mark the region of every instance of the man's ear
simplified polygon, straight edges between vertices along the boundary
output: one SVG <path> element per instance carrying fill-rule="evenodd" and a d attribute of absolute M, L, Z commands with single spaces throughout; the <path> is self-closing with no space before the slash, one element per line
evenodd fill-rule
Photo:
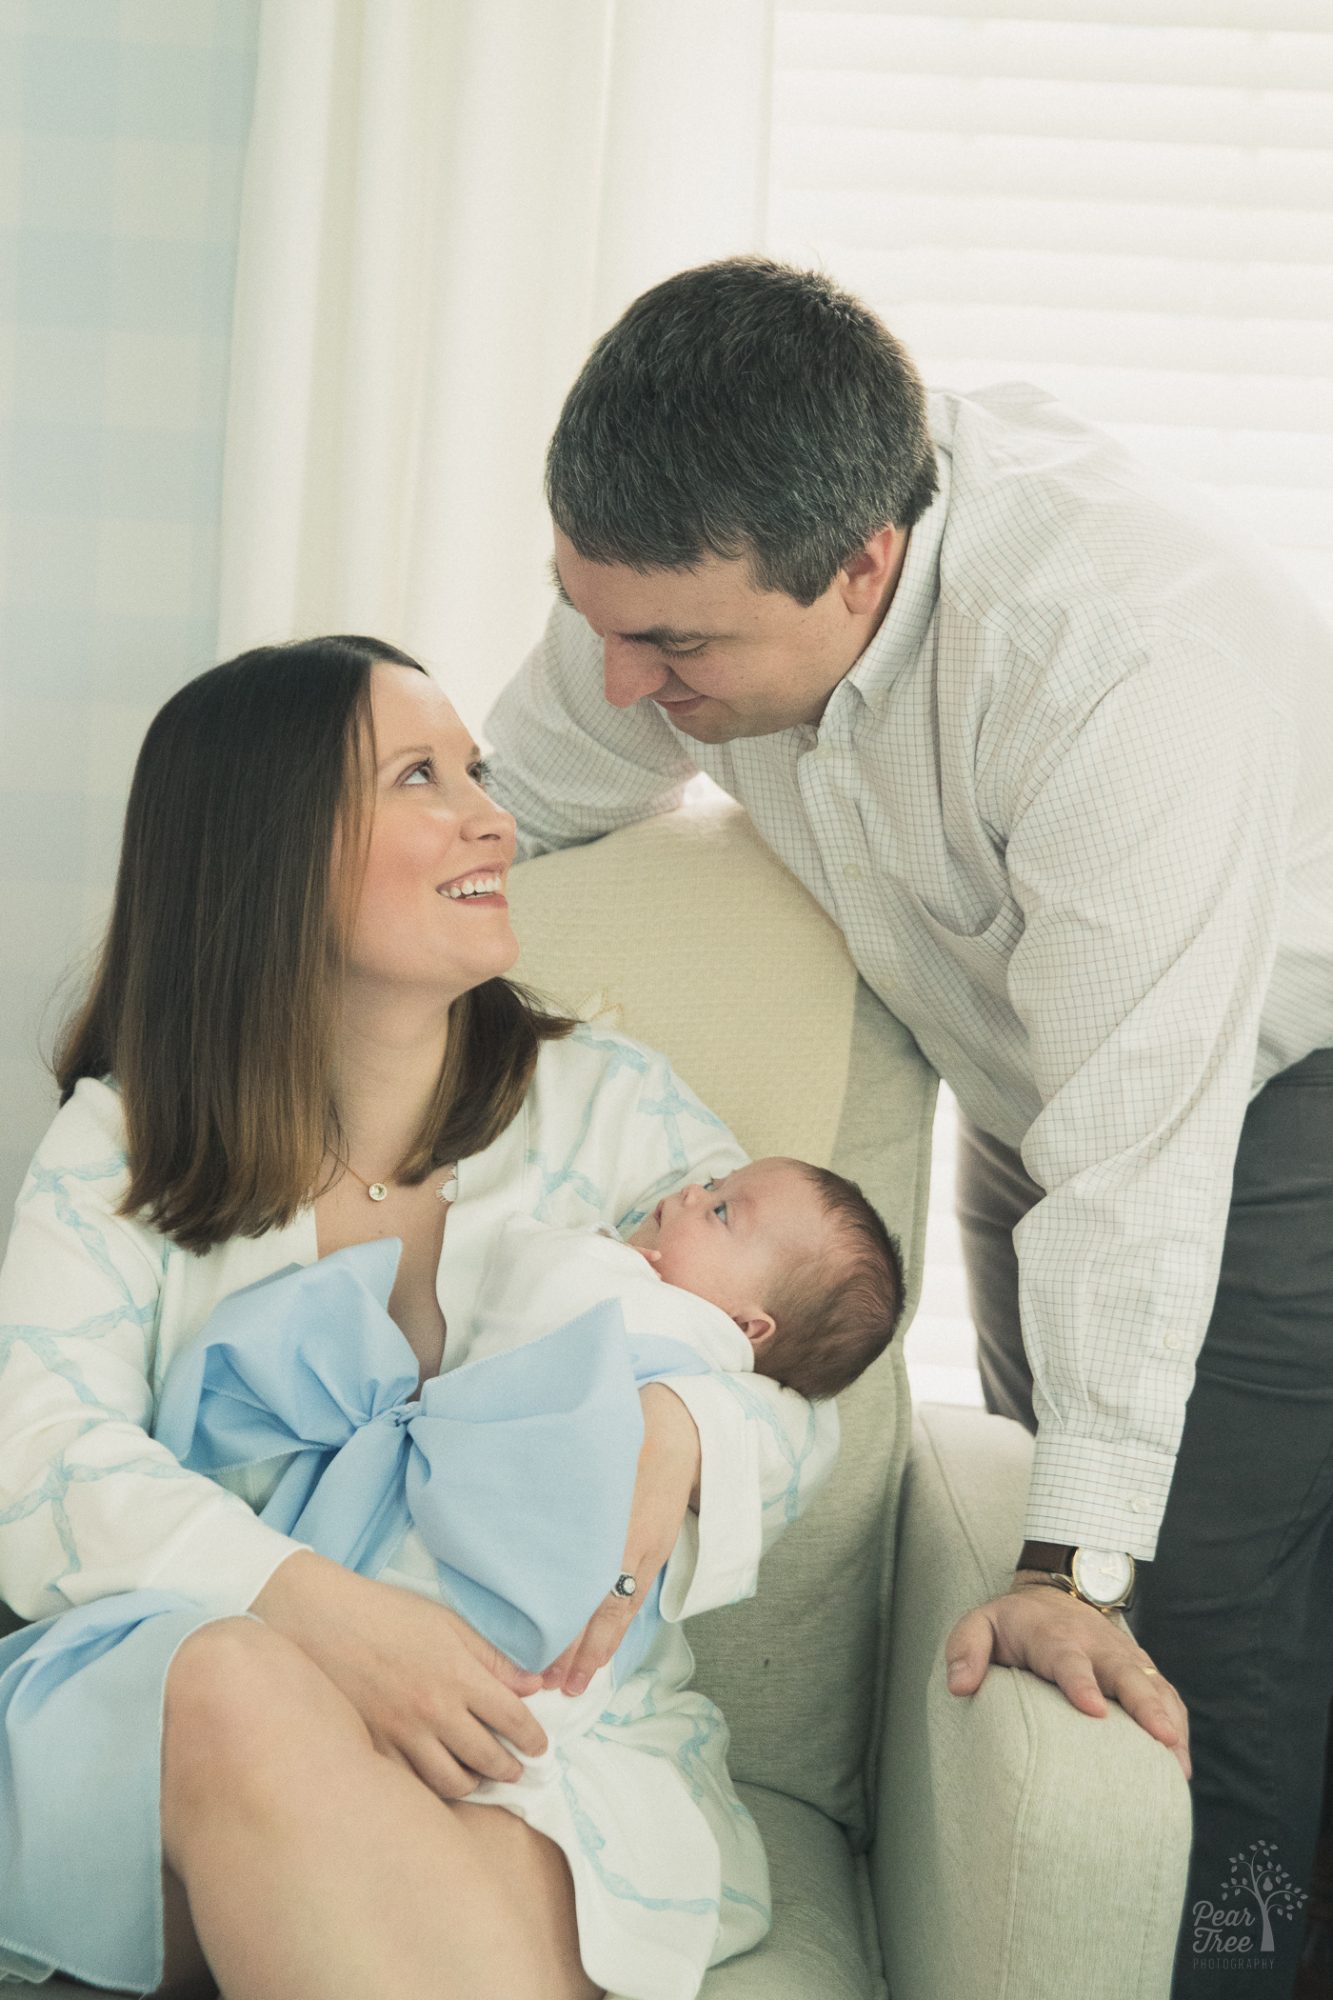
<path fill-rule="evenodd" d="M 731 1315 L 735 1322 L 749 1340 L 756 1355 L 764 1352 L 770 1343 L 775 1332 L 775 1320 L 761 1308 L 757 1306 L 743 1309 Z"/>
<path fill-rule="evenodd" d="M 891 575 L 900 564 L 900 555 L 908 531 L 891 524 L 873 534 L 858 552 L 848 558 L 840 572 L 841 593 L 848 612 L 858 615 L 871 611 L 879 604 Z"/>

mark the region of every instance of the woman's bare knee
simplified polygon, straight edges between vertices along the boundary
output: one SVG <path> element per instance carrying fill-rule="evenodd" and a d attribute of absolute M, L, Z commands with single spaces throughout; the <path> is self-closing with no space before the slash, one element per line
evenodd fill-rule
<path fill-rule="evenodd" d="M 162 1828 L 165 1859 L 183 1875 L 181 1837 L 200 1811 L 213 1811 L 225 1803 L 255 1802 L 299 1783 L 302 1757 L 317 1736 L 341 1735 L 349 1752 L 370 1751 L 370 1737 L 353 1707 L 302 1650 L 255 1619 L 220 1619 L 193 1632 L 178 1649 L 167 1675 L 162 1738 Z"/>

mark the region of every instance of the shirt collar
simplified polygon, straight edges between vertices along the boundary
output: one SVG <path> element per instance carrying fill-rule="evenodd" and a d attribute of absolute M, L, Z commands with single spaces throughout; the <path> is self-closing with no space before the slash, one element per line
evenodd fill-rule
<path fill-rule="evenodd" d="M 872 711 L 880 708 L 898 675 L 915 661 L 922 650 L 938 597 L 940 553 L 948 512 L 951 477 L 949 452 L 937 444 L 938 489 L 929 507 L 911 529 L 905 559 L 890 606 L 876 634 L 845 677 Z"/>

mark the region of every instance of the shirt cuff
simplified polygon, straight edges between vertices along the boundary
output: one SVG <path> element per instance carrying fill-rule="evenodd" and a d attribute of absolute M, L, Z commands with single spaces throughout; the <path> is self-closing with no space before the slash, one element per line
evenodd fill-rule
<path fill-rule="evenodd" d="M 673 1623 L 754 1595 L 762 1545 L 762 1503 L 757 1439 L 742 1407 L 728 1392 L 725 1384 L 704 1376 L 678 1376 L 662 1380 L 687 1406 L 699 1432 L 701 1450 L 699 1513 L 688 1512 L 664 1572 L 660 1606 L 663 1617 Z"/>
<path fill-rule="evenodd" d="M 260 1521 L 244 1501 L 237 1499 L 234 1507 L 192 1524 L 190 1531 L 145 1580 L 145 1586 L 186 1597 L 218 1616 L 246 1612 L 280 1565 L 293 1553 L 311 1546 L 279 1532 Z"/>
<path fill-rule="evenodd" d="M 1038 1431 L 1024 1527 L 1024 1540 L 1086 1546 L 1127 1552 L 1139 1561 L 1152 1561 L 1176 1463 L 1175 1455 L 1135 1446 L 1067 1435 L 1046 1439 Z"/>

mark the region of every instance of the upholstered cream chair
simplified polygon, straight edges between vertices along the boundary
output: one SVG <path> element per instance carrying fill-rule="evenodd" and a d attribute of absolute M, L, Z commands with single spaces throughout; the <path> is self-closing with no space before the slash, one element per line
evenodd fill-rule
<path fill-rule="evenodd" d="M 1018 1425 L 968 1409 L 928 1405 L 912 1414 L 900 1341 L 842 1400 L 843 1451 L 831 1484 L 765 1560 L 757 1599 L 691 1625 L 700 1683 L 720 1704 L 732 1728 L 732 1771 L 768 1845 L 775 1897 L 772 1933 L 759 1950 L 710 1974 L 702 2000 L 1165 2000 L 1184 1888 L 1190 1832 L 1188 1787 L 1174 1759 L 1113 1705 L 1102 1719 L 1083 1717 L 1054 1689 L 1028 1675 L 994 1668 L 974 1699 L 953 1698 L 944 1686 L 943 1642 L 959 1615 L 1003 1586 L 1020 1541 L 1032 1442 Z M 836 928 L 761 844 L 739 809 L 715 801 L 522 866 L 510 893 L 525 952 L 517 974 L 558 1001 L 662 1048 L 754 1156 L 781 1151 L 833 1166 L 858 1180 L 901 1238 L 914 1303 L 921 1271 L 935 1078 L 907 1033 L 858 979 Z M 54 1982 L 49 1999 L 88 1991 Z"/>

